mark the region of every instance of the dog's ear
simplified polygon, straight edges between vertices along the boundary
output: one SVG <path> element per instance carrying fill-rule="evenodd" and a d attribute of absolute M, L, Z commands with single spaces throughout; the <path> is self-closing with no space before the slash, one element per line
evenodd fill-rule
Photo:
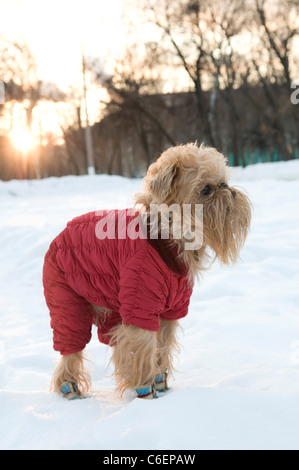
<path fill-rule="evenodd" d="M 179 166 L 177 161 L 172 162 L 167 164 L 158 161 L 150 166 L 146 177 L 148 188 L 153 197 L 154 200 L 160 202 L 165 202 L 173 191 L 174 182 L 178 174 Z"/>

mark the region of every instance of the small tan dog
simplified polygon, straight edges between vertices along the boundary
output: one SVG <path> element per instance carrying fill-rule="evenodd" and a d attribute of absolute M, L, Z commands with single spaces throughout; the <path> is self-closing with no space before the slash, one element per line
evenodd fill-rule
<path fill-rule="evenodd" d="M 136 391 L 139 398 L 154 398 L 157 390 L 167 390 L 167 374 L 172 372 L 173 356 L 179 350 L 176 334 L 179 319 L 187 314 L 194 278 L 206 268 L 210 252 L 226 265 L 235 263 L 248 232 L 251 218 L 251 204 L 246 195 L 237 189 L 228 186 L 229 171 L 226 158 L 214 148 L 189 144 L 168 149 L 149 167 L 145 180 L 144 191 L 136 195 L 135 204 L 146 223 L 146 237 L 131 237 L 120 235 L 123 226 L 118 223 L 124 215 L 123 211 L 106 211 L 100 215 L 93 213 L 82 216 L 69 223 L 66 229 L 53 242 L 45 258 L 44 273 L 45 296 L 50 311 L 54 336 L 54 349 L 60 351 L 63 356 L 54 373 L 53 380 L 53 389 L 70 399 L 81 397 L 89 388 L 90 378 L 84 367 L 82 351 L 90 339 L 91 325 L 95 324 L 98 328 L 99 340 L 113 347 L 112 356 L 118 389 L 122 392 L 128 388 Z M 111 238 L 98 235 L 104 226 L 98 226 L 104 219 L 107 226 L 117 213 L 118 229 Z M 153 237 L 151 213 L 153 207 L 158 208 L 157 230 Z M 163 219 L 168 221 L 168 237 L 163 236 Z M 189 210 L 187 220 L 180 217 L 187 206 Z M 131 215 L 125 222 L 127 227 L 135 221 Z M 196 206 L 202 209 L 198 224 Z"/>

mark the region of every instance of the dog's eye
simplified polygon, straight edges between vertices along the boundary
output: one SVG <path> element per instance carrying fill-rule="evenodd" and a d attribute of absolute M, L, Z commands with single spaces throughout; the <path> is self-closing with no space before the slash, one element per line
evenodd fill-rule
<path fill-rule="evenodd" d="M 212 190 L 212 187 L 209 185 L 208 185 L 204 187 L 202 191 L 201 189 L 201 194 L 205 196 L 209 196 L 207 195 L 211 194 Z"/>

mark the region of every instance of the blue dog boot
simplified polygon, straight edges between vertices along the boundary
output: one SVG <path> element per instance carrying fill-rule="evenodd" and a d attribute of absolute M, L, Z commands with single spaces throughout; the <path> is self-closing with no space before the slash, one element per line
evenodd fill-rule
<path fill-rule="evenodd" d="M 153 399 L 157 398 L 156 395 L 156 390 L 155 383 L 154 383 L 150 385 L 146 385 L 143 387 L 136 389 L 137 396 L 138 398 L 147 399 Z"/>
<path fill-rule="evenodd" d="M 62 394 L 63 397 L 69 400 L 81 399 L 84 398 L 75 383 L 67 382 L 66 380 L 61 386 L 60 390 Z"/>
<path fill-rule="evenodd" d="M 155 387 L 156 391 L 161 392 L 163 392 L 169 390 L 168 384 L 167 381 L 168 374 L 166 370 L 163 374 L 161 374 L 155 378 Z"/>

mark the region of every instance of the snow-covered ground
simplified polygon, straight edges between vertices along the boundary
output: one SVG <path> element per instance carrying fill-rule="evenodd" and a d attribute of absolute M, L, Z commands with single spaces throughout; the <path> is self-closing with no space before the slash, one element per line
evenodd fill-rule
<path fill-rule="evenodd" d="M 7 449 L 226 449 L 299 449 L 299 160 L 286 163 L 264 164 L 232 170 L 232 182 L 247 191 L 254 205 L 252 229 L 242 253 L 240 262 L 233 268 L 221 268 L 216 264 L 195 287 L 188 316 L 180 322 L 183 330 L 180 334 L 182 352 L 176 365 L 178 370 L 171 384 L 172 390 L 162 398 L 150 401 L 135 399 L 133 393 L 127 393 L 122 401 L 116 397 L 109 363 L 110 352 L 107 347 L 98 343 L 95 335 L 87 348 L 93 380 L 93 386 L 88 399 L 70 402 L 48 391 L 48 386 L 58 354 L 53 351 L 48 312 L 43 296 L 41 274 L 44 255 L 51 241 L 71 218 L 91 210 L 131 206 L 134 192 L 140 189 L 142 181 L 108 176 L 51 178 L 40 181 L 22 181 L 0 182 L 0 449 Z"/>

